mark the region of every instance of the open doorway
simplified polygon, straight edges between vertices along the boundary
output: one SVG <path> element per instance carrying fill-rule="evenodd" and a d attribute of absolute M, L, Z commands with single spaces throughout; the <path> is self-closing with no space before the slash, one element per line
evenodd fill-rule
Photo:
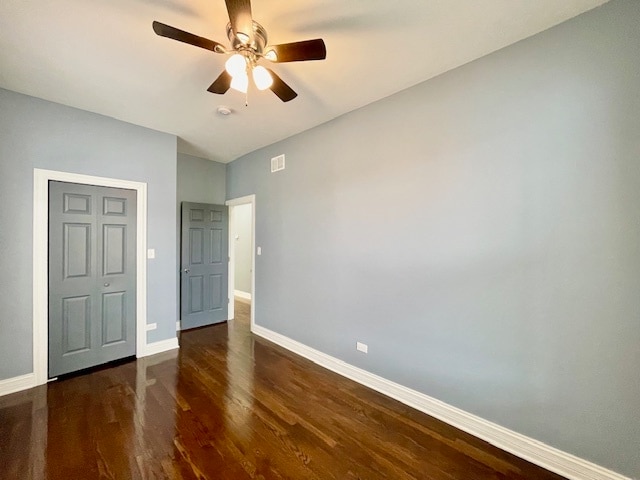
<path fill-rule="evenodd" d="M 236 300 L 245 303 L 250 303 L 250 322 L 252 331 L 255 323 L 255 303 L 256 299 L 255 280 L 255 194 L 235 199 L 225 202 L 229 209 L 229 283 L 228 287 L 229 295 L 229 319 L 233 319 L 235 315 L 234 303 Z"/>
<path fill-rule="evenodd" d="M 237 300 L 251 302 L 252 294 L 251 278 L 252 266 L 251 254 L 253 249 L 251 232 L 252 228 L 252 204 L 243 204 L 235 206 L 232 210 L 234 231 L 232 236 L 234 241 L 234 294 Z"/>

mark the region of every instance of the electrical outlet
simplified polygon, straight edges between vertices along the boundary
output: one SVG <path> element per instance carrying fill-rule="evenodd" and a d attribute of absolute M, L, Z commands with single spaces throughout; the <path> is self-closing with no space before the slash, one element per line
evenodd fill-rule
<path fill-rule="evenodd" d="M 368 353 L 368 345 L 360 342 L 357 342 L 356 344 L 356 348 L 357 350 L 366 354 Z"/>

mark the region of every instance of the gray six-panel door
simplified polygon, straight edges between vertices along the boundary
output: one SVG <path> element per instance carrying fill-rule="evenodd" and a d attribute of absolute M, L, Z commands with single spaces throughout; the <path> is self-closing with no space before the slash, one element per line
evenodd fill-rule
<path fill-rule="evenodd" d="M 181 300 L 181 329 L 187 329 L 225 321 L 228 317 L 228 206 L 218 205 L 182 202 L 182 226 L 181 243 L 182 247 Z"/>
<path fill-rule="evenodd" d="M 49 378 L 134 355 L 136 349 L 136 191 L 51 181 L 49 188 Z"/>

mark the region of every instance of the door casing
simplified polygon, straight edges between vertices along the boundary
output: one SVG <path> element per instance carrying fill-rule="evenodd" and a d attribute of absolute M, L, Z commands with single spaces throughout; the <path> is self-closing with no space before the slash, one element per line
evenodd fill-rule
<path fill-rule="evenodd" d="M 136 276 L 136 357 L 142 357 L 146 355 L 147 291 L 147 264 L 146 260 L 147 236 L 147 183 L 140 182 L 41 169 L 34 168 L 33 213 L 33 369 L 36 385 L 47 384 L 48 358 L 48 215 L 49 211 L 48 184 L 50 180 L 135 190 L 137 194 L 137 201 Z"/>

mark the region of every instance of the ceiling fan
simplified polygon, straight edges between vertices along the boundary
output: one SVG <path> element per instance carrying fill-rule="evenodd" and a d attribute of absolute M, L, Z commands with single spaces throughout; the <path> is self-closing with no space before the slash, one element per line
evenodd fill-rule
<path fill-rule="evenodd" d="M 326 48 L 323 39 L 315 39 L 276 45 L 267 45 L 267 31 L 258 23 L 252 19 L 250 0 L 225 0 L 230 22 L 227 26 L 227 35 L 232 47 L 228 49 L 219 43 L 156 21 L 153 22 L 153 29 L 156 34 L 218 53 L 231 55 L 225 65 L 225 69 L 207 90 L 212 93 L 223 94 L 231 88 L 247 93 L 250 73 L 256 86 L 260 90 L 271 89 L 284 103 L 296 98 L 297 93 L 270 69 L 257 64 L 262 58 L 276 63 L 315 60 L 322 60 L 326 58 Z"/>

